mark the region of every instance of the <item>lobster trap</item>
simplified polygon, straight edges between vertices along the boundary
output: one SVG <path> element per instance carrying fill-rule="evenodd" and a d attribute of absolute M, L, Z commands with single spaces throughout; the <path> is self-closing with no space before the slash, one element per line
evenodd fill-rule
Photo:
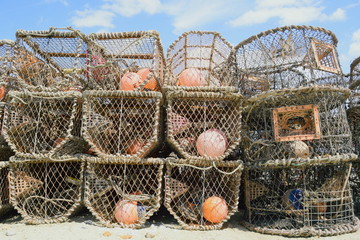
<path fill-rule="evenodd" d="M 15 43 L 14 41 L 8 40 L 0 40 L 0 101 L 5 101 L 8 90 L 11 88 L 11 84 L 12 82 L 10 76 L 11 68 L 12 64 L 11 64 L 13 56 L 13 50 Z"/>
<path fill-rule="evenodd" d="M 24 219 L 28 223 L 32 224 L 53 223 L 64 222 L 74 213 L 78 210 L 81 204 L 83 193 L 83 180 L 84 162 L 76 158 L 58 161 L 54 161 L 49 159 L 26 159 L 14 157 L 10 161 L 9 187 L 11 203 Z"/>
<path fill-rule="evenodd" d="M 132 157 L 144 157 L 157 147 L 160 137 L 160 107 L 162 100 L 162 94 L 158 92 L 114 91 L 106 91 L 101 90 L 97 91 L 84 91 L 83 121 L 82 129 L 84 137 L 99 156 L 108 157 L 113 156 L 117 157 L 121 156 Z"/>
<path fill-rule="evenodd" d="M 158 91 L 163 83 L 165 62 L 162 44 L 161 43 L 159 33 L 155 31 L 139 31 L 135 32 L 107 33 L 90 34 L 88 37 L 88 44 L 89 46 L 86 65 L 90 86 L 88 88 L 98 90 L 125 90 Z M 139 79 L 128 80 L 125 74 L 130 72 L 139 74 L 140 78 L 136 75 Z"/>
<path fill-rule="evenodd" d="M 81 93 L 76 91 L 70 91 L 68 92 L 9 92 L 9 101 L 5 109 L 4 120 L 4 135 L 6 140 L 17 156 L 26 157 L 45 157 L 56 156 L 60 158 L 86 151 L 88 147 L 85 142 L 80 139 L 81 96 Z"/>
<path fill-rule="evenodd" d="M 340 68 L 336 46 L 338 41 L 335 35 L 330 31 L 322 28 L 309 26 L 286 26 L 269 30 L 262 32 L 243 41 L 236 46 L 233 51 L 236 70 L 237 72 L 238 86 L 244 95 L 251 96 L 269 90 L 278 90 L 286 88 L 295 88 L 316 85 L 331 85 L 341 87 L 345 87 L 345 81 Z"/>
<path fill-rule="evenodd" d="M 242 221 L 243 225 L 251 230 L 261 233 L 283 235 L 292 237 L 309 236 L 324 236 L 337 235 L 356 231 L 360 226 L 359 218 L 355 218 L 352 194 L 349 182 L 349 178 L 352 168 L 352 164 L 348 162 L 354 159 L 346 158 L 342 159 L 340 155 L 321 160 L 303 161 L 305 160 L 284 160 L 283 162 L 269 161 L 249 165 L 245 172 L 245 201 L 247 210 L 245 220 Z"/>
<path fill-rule="evenodd" d="M 169 160 L 166 161 L 165 188 L 165 196 L 164 203 L 169 212 L 174 216 L 182 228 L 192 230 L 209 230 L 220 229 L 223 225 L 238 209 L 240 183 L 243 166 L 242 161 L 226 161 L 216 162 L 212 161 L 182 160 Z"/>
<path fill-rule="evenodd" d="M 350 95 L 350 89 L 320 86 L 315 87 L 306 87 L 295 89 L 288 89 L 259 94 L 249 99 L 249 104 L 244 119 L 244 140 L 242 144 L 245 159 L 249 162 L 271 160 L 277 160 L 295 158 L 305 159 L 326 157 L 330 155 L 347 154 L 351 154 L 354 152 L 352 140 L 352 136 L 346 116 L 345 101 Z"/>
<path fill-rule="evenodd" d="M 93 158 L 87 158 L 87 168 L 85 178 L 85 204 L 90 211 L 99 221 L 103 225 L 109 227 L 119 226 L 129 228 L 140 228 L 160 207 L 162 187 L 163 167 L 163 160 L 154 158 L 142 159 L 140 162 L 136 159 L 123 159 L 109 160 Z"/>
<path fill-rule="evenodd" d="M 11 209 L 12 209 L 12 207 L 9 200 L 9 184 L 7 176 L 8 176 L 9 170 L 9 162 L 7 161 L 0 161 L 0 216 L 4 214 Z"/>
<path fill-rule="evenodd" d="M 184 33 L 174 42 L 168 47 L 167 55 L 168 75 L 166 79 L 166 84 L 172 86 L 193 87 L 228 87 L 235 86 L 233 75 L 231 69 L 231 62 L 230 55 L 232 48 L 231 44 L 226 41 L 219 33 L 214 32 L 190 31 L 185 33 Z"/>
<path fill-rule="evenodd" d="M 18 82 L 21 87 L 30 90 L 49 90 L 47 91 L 58 90 L 81 89 L 87 86 L 86 73 L 86 53 L 88 48 L 86 42 L 86 36 L 82 32 L 70 28 L 51 28 L 47 31 L 31 31 L 19 30 L 15 33 L 17 38 L 13 63 L 13 74 L 18 78 Z"/>
<path fill-rule="evenodd" d="M 222 160 L 234 152 L 241 140 L 241 119 L 244 99 L 240 94 L 228 91 L 211 92 L 207 91 L 187 91 L 176 89 L 166 91 L 166 105 L 167 117 L 166 121 L 167 129 L 167 140 L 173 149 L 186 159 L 201 160 Z"/>

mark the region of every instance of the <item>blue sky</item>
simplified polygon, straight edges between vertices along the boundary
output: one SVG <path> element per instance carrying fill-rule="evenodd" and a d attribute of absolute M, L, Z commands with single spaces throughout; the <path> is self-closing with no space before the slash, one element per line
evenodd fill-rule
<path fill-rule="evenodd" d="M 1 29 L 0 34 L 0 39 L 15 39 L 15 34 L 18 29 L 31 30 L 46 30 L 50 27 L 64 27 L 71 26 L 85 33 L 100 32 L 116 32 L 146 30 L 157 30 L 160 34 L 162 41 L 165 50 L 182 33 L 191 30 L 202 30 L 219 32 L 224 38 L 234 45 L 253 35 L 269 29 L 286 25 L 309 25 L 323 27 L 332 31 L 336 34 L 339 40 L 338 49 L 340 60 L 344 73 L 348 73 L 350 63 L 356 58 L 360 56 L 360 0 L 96 0 L 3 0 L 1 5 L 0 12 Z"/>

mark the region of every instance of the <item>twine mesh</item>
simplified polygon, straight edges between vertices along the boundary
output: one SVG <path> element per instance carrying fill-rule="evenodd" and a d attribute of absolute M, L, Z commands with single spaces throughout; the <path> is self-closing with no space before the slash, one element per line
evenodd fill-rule
<path fill-rule="evenodd" d="M 10 199 L 11 203 L 18 211 L 27 223 L 32 224 L 55 223 L 66 221 L 78 208 L 82 200 L 83 182 L 83 175 L 84 163 L 77 159 L 69 160 L 58 162 L 47 159 L 33 159 L 13 158 L 10 163 L 10 172 L 9 176 L 10 188 Z"/>
<path fill-rule="evenodd" d="M 351 133 L 347 119 L 344 102 L 350 94 L 349 89 L 341 88 L 318 86 L 293 89 L 288 89 L 260 94 L 249 99 L 249 104 L 244 119 L 244 124 L 246 127 L 243 132 L 244 136 L 243 147 L 246 160 L 251 162 L 265 160 L 277 160 L 295 158 L 308 159 L 326 157 L 330 155 L 345 154 L 350 154 L 354 152 Z"/>
<path fill-rule="evenodd" d="M 165 59 L 164 61 L 163 48 L 160 39 L 159 33 L 155 31 L 140 31 L 136 32 L 108 33 L 90 34 L 88 41 L 89 48 L 87 56 L 87 73 L 89 80 L 89 88 L 97 90 L 130 90 L 120 88 L 120 81 L 124 74 L 130 72 L 137 72 L 142 69 L 150 69 L 150 74 L 145 77 L 134 85 L 134 90 L 143 90 L 148 91 L 159 90 L 163 82 Z"/>
<path fill-rule="evenodd" d="M 0 161 L 0 216 L 5 213 L 10 209 L 11 209 L 11 205 L 9 199 L 9 184 L 7 176 L 8 176 L 9 170 L 9 163 L 4 161 Z"/>
<path fill-rule="evenodd" d="M 228 91 L 210 92 L 201 92 L 185 91 L 175 88 L 166 92 L 167 103 L 166 107 L 167 115 L 167 139 L 173 148 L 182 156 L 188 159 L 205 160 L 221 160 L 225 158 L 233 152 L 239 144 L 241 140 L 240 134 L 241 130 L 241 118 L 243 101 L 243 97 L 239 94 Z M 213 148 L 219 149 L 215 152 L 212 152 Z"/>
<path fill-rule="evenodd" d="M 190 32 L 183 33 L 176 41 L 172 43 L 167 52 L 167 67 L 168 75 L 166 79 L 166 84 L 174 86 L 178 85 L 185 86 L 201 87 L 206 86 L 214 87 L 227 86 L 233 86 L 235 85 L 230 66 L 230 59 L 229 59 L 232 47 L 219 33 L 215 32 L 189 31 Z M 199 82 L 188 85 L 182 85 L 179 80 L 179 76 L 185 69 L 194 69 L 193 74 L 197 72 L 202 78 Z M 197 77 L 195 76 L 189 78 Z"/>
<path fill-rule="evenodd" d="M 247 209 L 246 220 L 242 223 L 249 229 L 262 233 L 282 235 L 294 237 L 307 236 L 326 236 L 342 234 L 356 231 L 359 227 L 359 220 L 354 216 L 353 200 L 349 182 L 349 178 L 352 166 L 348 163 L 349 159 L 339 159 L 326 159 L 325 161 L 313 162 L 304 162 L 300 164 L 296 161 L 289 160 L 282 162 L 263 163 L 255 166 L 250 166 L 245 173 L 245 200 Z"/>
<path fill-rule="evenodd" d="M 74 88 L 79 89 L 85 87 L 87 83 L 86 78 L 86 52 L 87 50 L 86 37 L 82 32 L 70 28 L 51 28 L 47 31 L 33 31 L 17 30 L 16 35 L 17 40 L 16 42 L 15 53 L 13 61 L 13 73 L 17 78 L 19 85 L 23 88 L 30 90 L 66 90 Z"/>
<path fill-rule="evenodd" d="M 84 92 L 83 124 L 82 126 L 83 136 L 99 156 L 108 157 L 112 156 L 133 157 L 144 157 L 156 147 L 159 143 L 160 113 L 160 105 L 162 100 L 162 94 L 158 92 L 144 92 L 122 91 L 106 91 L 100 90 L 98 91 L 88 91 Z"/>
<path fill-rule="evenodd" d="M 85 205 L 99 221 L 103 225 L 109 227 L 113 227 L 117 226 L 129 228 L 139 228 L 160 208 L 161 196 L 163 169 L 163 159 L 141 159 L 141 163 L 136 159 L 124 159 L 109 160 L 93 158 L 87 158 L 87 168 L 85 180 Z"/>
<path fill-rule="evenodd" d="M 39 92 L 35 93 L 27 92 L 9 92 L 9 102 L 5 109 L 4 120 L 4 135 L 8 143 L 18 156 L 25 157 L 52 157 L 60 148 L 64 156 L 81 152 L 85 144 L 80 144 L 78 149 L 72 145 L 64 151 L 65 144 L 71 140 L 81 142 L 79 135 L 79 127 L 81 104 L 80 106 L 81 93 L 76 91 L 72 92 Z"/>
<path fill-rule="evenodd" d="M 267 90 L 277 90 L 287 88 L 296 88 L 304 86 L 319 85 L 331 85 L 345 87 L 345 80 L 342 75 L 336 50 L 337 40 L 336 36 L 331 32 L 323 28 L 308 26 L 286 26 L 262 32 L 243 41 L 236 46 L 233 52 L 238 81 L 238 86 L 243 94 L 247 96 L 251 96 Z"/>
<path fill-rule="evenodd" d="M 12 83 L 10 76 L 11 68 L 11 64 L 13 56 L 13 50 L 15 43 L 14 41 L 10 40 L 0 40 L 0 98 L 1 102 L 6 100 L 6 95 L 8 91 L 11 87 L 11 83 Z"/>
<path fill-rule="evenodd" d="M 166 162 L 165 185 L 165 199 L 164 203 L 169 212 L 174 216 L 182 228 L 192 230 L 209 230 L 220 229 L 225 222 L 237 211 L 239 194 L 240 182 L 243 166 L 241 161 L 223 161 L 219 162 L 190 160 L 176 160 L 170 159 Z"/>

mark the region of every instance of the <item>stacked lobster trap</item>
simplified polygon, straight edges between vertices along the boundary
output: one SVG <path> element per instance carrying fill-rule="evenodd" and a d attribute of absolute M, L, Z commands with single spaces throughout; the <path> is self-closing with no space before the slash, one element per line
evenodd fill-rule
<path fill-rule="evenodd" d="M 304 26 L 287 26 L 266 31 L 245 40 L 236 46 L 233 51 L 235 63 L 236 77 L 239 81 L 239 86 L 244 95 L 249 96 L 243 116 L 244 127 L 242 144 L 243 156 L 247 163 L 245 178 L 245 203 L 247 210 L 246 218 L 243 222 L 246 227 L 259 232 L 292 236 L 333 235 L 354 231 L 360 226 L 358 220 L 354 215 L 353 202 L 349 182 L 349 172 L 352 166 L 349 162 L 357 158 L 354 151 L 351 133 L 347 118 L 345 104 L 351 93 L 345 86 L 345 80 L 340 68 L 336 51 L 337 40 L 335 35 L 326 29 Z"/>
<path fill-rule="evenodd" d="M 18 30 L 16 34 L 17 39 L 14 45 L 10 78 L 14 86 L 7 96 L 7 102 L 4 113 L 4 138 L 16 155 L 10 159 L 9 185 L 10 200 L 13 205 L 27 222 L 32 224 L 62 222 L 77 210 L 82 200 L 84 164 L 76 154 L 84 153 L 89 149 L 89 145 L 80 137 L 82 94 L 80 90 L 86 84 L 85 77 L 85 53 L 87 48 L 84 39 L 84 35 L 77 31 L 70 28 L 64 29 L 52 28 L 48 31 L 30 31 Z"/>
<path fill-rule="evenodd" d="M 167 159 L 166 165 L 165 188 L 165 206 L 178 221 L 182 228 L 203 230 L 218 229 L 223 225 L 236 210 L 238 205 L 238 194 L 242 169 L 242 161 L 234 161 L 236 149 L 240 142 L 242 109 L 244 100 L 235 87 L 231 62 L 231 52 L 232 46 L 216 32 L 207 32 L 191 31 L 183 34 L 168 48 L 167 57 L 167 72 L 164 90 L 166 102 L 166 139 L 172 150 L 182 159 L 172 158 Z"/>
<path fill-rule="evenodd" d="M 349 100 L 349 103 L 347 111 L 347 115 L 349 122 L 350 128 L 353 136 L 353 140 L 356 154 L 360 155 L 360 63 L 360 57 L 352 62 L 350 66 L 350 72 L 349 87 L 352 91 L 352 95 Z M 360 165 L 359 161 L 353 163 L 354 171 L 352 175 L 353 193 L 356 213 L 358 216 L 360 213 Z"/>
<path fill-rule="evenodd" d="M 83 93 L 84 97 L 82 124 L 82 134 L 96 157 L 87 158 L 88 163 L 85 180 L 85 204 L 92 213 L 104 226 L 116 226 L 134 228 L 141 227 L 151 215 L 160 208 L 161 196 L 163 160 L 159 159 L 147 158 L 160 147 L 162 124 L 161 105 L 163 101 L 161 90 L 164 79 L 164 69 L 165 61 L 159 34 L 153 31 L 94 34 L 88 35 L 88 47 L 86 65 L 86 73 L 88 80 L 88 89 Z"/>

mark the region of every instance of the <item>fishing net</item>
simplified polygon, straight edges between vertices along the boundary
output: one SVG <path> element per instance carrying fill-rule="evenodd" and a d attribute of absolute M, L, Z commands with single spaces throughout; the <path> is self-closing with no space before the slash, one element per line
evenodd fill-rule
<path fill-rule="evenodd" d="M 215 32 L 189 31 L 190 32 L 183 33 L 176 41 L 172 43 L 167 52 L 167 59 L 168 75 L 166 79 L 166 85 L 189 87 L 195 87 L 200 88 L 205 86 L 212 87 L 218 87 L 235 86 L 233 75 L 231 71 L 231 62 L 230 55 L 232 47 L 219 33 Z"/>
<path fill-rule="evenodd" d="M 9 170 L 9 162 L 7 161 L 0 161 L 0 216 L 4 214 L 9 211 L 12 207 L 9 200 L 9 184 L 7 176 L 8 176 Z"/>
<path fill-rule="evenodd" d="M 83 122 L 82 126 L 83 137 L 88 141 L 92 148 L 99 156 L 108 157 L 112 156 L 133 157 L 144 157 L 157 147 L 159 143 L 160 133 L 160 115 L 161 111 L 160 107 L 162 100 L 162 94 L 154 91 L 150 92 L 124 91 L 108 91 L 100 90 L 98 91 L 88 91 L 84 92 Z"/>
<path fill-rule="evenodd" d="M 13 51 L 15 44 L 15 42 L 10 40 L 0 40 L 0 101 L 6 101 L 6 97 L 7 93 L 13 86 L 12 82 L 13 82 L 11 77 L 10 76 L 12 63 L 12 59 L 14 54 Z"/>
<path fill-rule="evenodd" d="M 242 93 L 247 96 L 251 96 L 264 91 L 288 88 L 297 88 L 302 86 L 323 85 L 329 85 L 345 87 L 345 81 L 343 77 L 339 63 L 336 47 L 338 41 L 335 35 L 330 31 L 322 28 L 309 26 L 286 26 L 265 31 L 251 37 L 243 41 L 236 46 L 233 53 L 237 74 L 238 83 Z"/>
<path fill-rule="evenodd" d="M 169 89 L 166 93 L 166 105 L 167 117 L 166 121 L 167 129 L 167 140 L 173 149 L 183 157 L 188 159 L 199 160 L 221 160 L 232 154 L 241 141 L 240 132 L 241 134 L 241 117 L 244 99 L 240 94 L 229 91 L 220 90 L 216 92 L 214 87 L 212 91 L 185 91 L 175 87 Z"/>
<path fill-rule="evenodd" d="M 287 89 L 259 94 L 249 99 L 249 104 L 244 119 L 244 139 L 242 143 L 244 150 L 244 156 L 247 161 L 276 160 L 295 158 L 300 158 L 304 159 L 322 157 L 340 154 L 350 154 L 354 152 L 351 133 L 347 119 L 344 101 L 350 96 L 350 90 L 345 88 L 338 88 L 332 87 L 318 86 L 316 87 L 304 87 L 296 89 Z"/>
<path fill-rule="evenodd" d="M 119 226 L 129 228 L 139 228 L 159 209 L 161 201 L 163 168 L 163 160 L 151 158 L 139 161 L 136 159 L 124 159 L 109 160 L 94 158 L 87 158 L 87 168 L 85 178 L 85 204 L 90 211 L 99 221 L 103 225 L 109 227 Z"/>
<path fill-rule="evenodd" d="M 89 46 L 86 65 L 87 67 L 87 75 L 89 79 L 89 88 L 97 90 L 135 90 L 154 91 L 159 90 L 163 82 L 165 61 L 163 54 L 163 48 L 161 44 L 159 33 L 155 31 L 138 31 L 136 32 L 106 33 L 91 34 L 88 36 Z"/>
<path fill-rule="evenodd" d="M 223 225 L 238 209 L 238 205 L 240 182 L 243 165 L 241 161 L 220 161 L 216 162 L 212 161 L 184 160 L 169 160 L 166 162 L 165 185 L 165 198 L 164 203 L 169 212 L 176 218 L 182 228 L 192 230 L 207 230 L 220 229 Z"/>
<path fill-rule="evenodd" d="M 58 90 L 81 89 L 87 86 L 86 73 L 86 52 L 87 50 L 86 37 L 82 32 L 70 28 L 51 28 L 47 31 L 32 31 L 18 30 L 16 33 L 16 42 L 15 53 L 13 61 L 13 73 L 17 78 L 18 83 L 22 88 L 30 90 Z"/>
<path fill-rule="evenodd" d="M 10 146 L 18 156 L 34 158 L 56 156 L 60 158 L 86 151 L 87 145 L 80 137 L 81 93 L 76 91 L 62 92 L 12 92 L 9 92 L 9 102 L 5 109 L 4 120 L 4 136 Z M 75 148 L 76 144 L 68 144 L 71 141 L 80 143 Z"/>
<path fill-rule="evenodd" d="M 347 161 L 353 161 L 356 156 L 355 154 L 351 159 L 346 156 L 331 157 L 311 161 L 305 160 L 293 160 L 275 161 L 271 160 L 251 165 L 245 172 L 245 199 L 247 210 L 245 219 L 242 223 L 251 230 L 262 233 L 283 235 L 292 237 L 309 236 L 326 236 L 342 234 L 356 231 L 360 226 L 360 221 L 354 216 L 353 200 L 349 182 L 349 177 L 351 172 L 352 164 Z"/>
<path fill-rule="evenodd" d="M 60 161 L 55 161 L 48 159 L 26 159 L 14 157 L 10 162 L 10 172 L 9 176 L 10 188 L 10 199 L 11 203 L 21 215 L 27 223 L 33 224 L 52 223 L 64 222 L 78 209 L 82 200 L 83 190 L 83 179 L 84 163 L 76 158 Z"/>

